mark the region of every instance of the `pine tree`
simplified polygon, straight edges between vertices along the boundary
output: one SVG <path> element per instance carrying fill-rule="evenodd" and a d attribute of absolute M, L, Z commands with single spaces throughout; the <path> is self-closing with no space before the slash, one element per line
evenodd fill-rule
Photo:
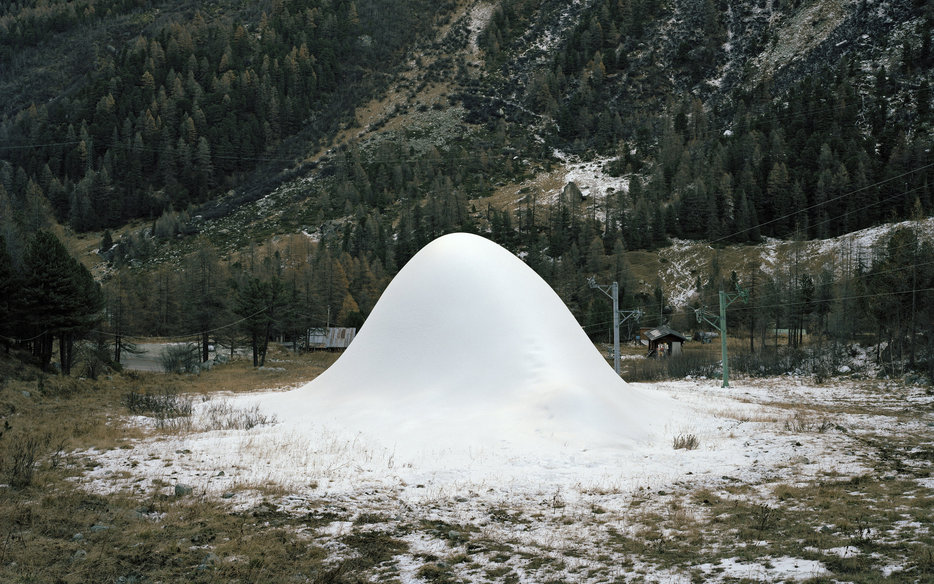
<path fill-rule="evenodd" d="M 17 315 L 16 304 L 20 287 L 18 283 L 18 277 L 12 263 L 12 258 L 8 252 L 4 236 L 0 233 L 0 342 L 4 345 L 7 352 L 9 352 L 10 343 L 15 332 L 15 323 L 14 319 Z"/>
<path fill-rule="evenodd" d="M 70 373 L 74 341 L 93 327 L 100 318 L 103 300 L 100 288 L 87 269 L 70 255 L 56 236 L 46 231 L 39 231 L 27 247 L 23 259 L 22 320 L 29 323 L 37 340 L 33 350 L 44 368 L 48 368 L 52 356 L 53 338 L 58 337 L 62 372 L 66 374 Z"/>
<path fill-rule="evenodd" d="M 790 182 L 787 168 L 784 163 L 776 162 L 769 173 L 766 193 L 771 206 L 770 227 L 769 232 L 779 236 L 783 236 L 791 233 L 792 195 L 790 188 Z"/>
<path fill-rule="evenodd" d="M 281 310 L 285 306 L 287 299 L 282 281 L 277 277 L 266 280 L 251 276 L 242 281 L 234 284 L 236 295 L 234 312 L 243 318 L 243 329 L 250 338 L 254 367 L 260 367 L 264 365 L 268 348 L 268 344 Z"/>
<path fill-rule="evenodd" d="M 183 309 L 188 323 L 199 331 L 201 346 L 201 362 L 207 362 L 209 357 L 210 334 L 220 322 L 220 318 L 224 315 L 226 307 L 224 301 L 227 296 L 224 277 L 215 250 L 211 244 L 205 240 L 201 240 L 196 252 L 186 260 L 184 273 L 186 278 L 183 284 L 187 301 Z"/>

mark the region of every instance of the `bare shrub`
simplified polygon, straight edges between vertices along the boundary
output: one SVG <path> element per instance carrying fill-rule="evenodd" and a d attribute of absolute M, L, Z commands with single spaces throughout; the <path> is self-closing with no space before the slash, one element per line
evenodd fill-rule
<path fill-rule="evenodd" d="M 166 373 L 195 373 L 200 371 L 200 353 L 197 345 L 190 343 L 171 345 L 167 346 L 162 350 L 161 357 L 161 362 L 163 369 Z"/>
<path fill-rule="evenodd" d="M 133 414 L 139 415 L 171 417 L 190 416 L 192 412 L 192 399 L 167 391 L 155 394 L 131 392 L 124 395 L 122 402 Z"/>
<path fill-rule="evenodd" d="M 679 434 L 673 438 L 673 449 L 679 449 L 693 450 L 699 447 L 699 440 L 695 434 Z"/>
<path fill-rule="evenodd" d="M 32 484 L 40 457 L 48 450 L 53 438 L 49 432 L 4 432 L 3 437 L 2 449 L 0 449 L 0 474 L 7 483 L 14 488 L 25 488 Z"/>
<path fill-rule="evenodd" d="M 210 402 L 203 412 L 203 423 L 206 430 L 247 430 L 257 426 L 276 423 L 276 416 L 269 416 L 261 412 L 258 404 L 248 408 L 236 408 L 228 401 Z"/>
<path fill-rule="evenodd" d="M 627 361 L 627 371 L 624 377 L 628 381 L 638 382 L 643 381 L 658 381 L 683 378 L 689 375 L 699 377 L 703 376 L 714 377 L 718 375 L 719 369 L 719 363 L 706 355 L 682 354 L 682 355 L 658 359 L 645 358 Z"/>
<path fill-rule="evenodd" d="M 760 533 L 769 530 L 775 522 L 776 516 L 776 509 L 766 504 L 759 504 L 754 507 L 752 511 L 752 525 Z"/>
<path fill-rule="evenodd" d="M 124 395 L 122 402 L 133 414 L 153 418 L 156 422 L 156 427 L 163 429 L 171 429 L 182 430 L 191 427 L 190 419 L 192 412 L 192 399 L 167 391 L 162 392 L 154 394 L 131 392 Z"/>
<path fill-rule="evenodd" d="M 784 421 L 784 429 L 791 432 L 798 433 L 814 432 L 823 433 L 833 427 L 833 423 L 826 419 L 818 421 L 801 412 L 794 412 L 796 413 L 792 416 Z"/>
<path fill-rule="evenodd" d="M 823 346 L 803 348 L 781 347 L 777 349 L 772 347 L 764 347 L 753 353 L 744 350 L 730 356 L 731 368 L 736 372 L 755 377 L 765 377 L 790 373 L 801 375 L 812 375 L 816 383 L 822 384 L 832 377 L 844 365 L 852 362 L 843 345 L 828 344 Z"/>

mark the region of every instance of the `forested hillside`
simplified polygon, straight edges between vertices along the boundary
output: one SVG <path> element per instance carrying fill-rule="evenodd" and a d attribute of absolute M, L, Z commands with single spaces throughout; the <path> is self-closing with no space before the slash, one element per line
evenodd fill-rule
<path fill-rule="evenodd" d="M 31 104 L 12 114 L 3 125 L 4 187 L 18 199 L 47 201 L 55 218 L 79 232 L 117 226 L 134 219 L 205 202 L 239 184 L 243 175 L 263 165 L 300 161 L 347 114 L 346 108 L 385 80 L 371 72 L 386 68 L 412 38 L 432 26 L 432 14 L 444 12 L 444 3 L 412 1 L 399 10 L 390 2 L 298 2 L 230 3 L 230 12 L 217 16 L 165 2 L 167 14 L 142 9 L 143 2 L 50 2 L 35 8 L 9 3 L 0 17 L 0 38 L 7 60 L 58 35 L 130 14 L 146 32 L 120 44 L 119 49 L 110 44 L 94 47 L 94 66 L 83 85 L 70 95 L 56 96 L 48 103 Z M 302 142 L 283 147 L 282 141 L 301 134 Z"/>
<path fill-rule="evenodd" d="M 931 71 L 934 66 L 931 4 L 914 0 L 746 3 L 678 0 L 503 1 L 271 0 L 266 2 L 82 1 L 7 2 L 0 10 L 0 226 L 12 271 L 23 275 L 27 248 L 47 229 L 100 242 L 96 272 L 104 282 L 109 310 L 100 328 L 119 350 L 122 337 L 144 334 L 196 336 L 205 347 L 211 335 L 243 335 L 262 346 L 271 334 L 294 338 L 307 327 L 329 323 L 360 325 L 392 275 L 430 239 L 452 231 L 481 232 L 516 252 L 551 283 L 590 333 L 604 334 L 610 308 L 584 284 L 588 275 L 622 284 L 624 306 L 645 309 L 647 325 L 669 320 L 673 287 L 637 264 L 675 240 L 705 241 L 715 248 L 760 243 L 764 238 L 823 239 L 892 221 L 927 217 L 934 213 Z M 860 297 L 851 287 L 866 286 L 870 268 L 904 256 L 883 247 L 855 251 L 845 264 L 815 257 L 782 274 L 743 262 L 703 261 L 679 277 L 697 292 L 683 302 L 701 305 L 736 271 L 736 280 L 770 298 L 738 319 L 754 338 L 773 328 L 832 331 L 833 315 L 849 309 L 841 299 L 889 294 L 878 287 Z M 833 333 L 849 337 L 864 331 L 920 342 L 932 298 L 916 261 L 911 265 L 911 318 L 895 327 L 888 313 Z M 555 178 L 568 161 L 589 160 L 623 187 L 586 191 Z M 926 234 L 913 232 L 909 258 L 921 258 Z M 8 325 L 6 339 L 27 339 L 40 331 Z"/>

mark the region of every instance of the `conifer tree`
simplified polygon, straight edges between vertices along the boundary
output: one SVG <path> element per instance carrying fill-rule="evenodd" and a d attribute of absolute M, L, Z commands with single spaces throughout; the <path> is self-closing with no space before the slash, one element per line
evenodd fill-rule
<path fill-rule="evenodd" d="M 72 361 L 74 341 L 91 329 L 100 318 L 100 312 L 103 306 L 103 297 L 99 286 L 85 267 L 69 255 L 64 246 L 56 236 L 46 231 L 39 231 L 27 247 L 23 258 L 22 315 L 24 321 L 29 323 L 36 340 L 34 351 L 44 369 L 48 367 L 52 358 L 53 339 L 57 337 L 59 342 L 62 373 L 69 374 Z"/>
<path fill-rule="evenodd" d="M 17 281 L 17 275 L 13 267 L 12 258 L 8 252 L 4 236 L 0 233 L 0 341 L 8 352 L 14 331 L 14 318 L 16 314 L 16 308 L 17 292 L 19 288 Z"/>
<path fill-rule="evenodd" d="M 249 276 L 243 282 L 235 282 L 236 298 L 234 312 L 243 318 L 243 329 L 250 338 L 254 368 L 264 366 L 268 349 L 268 345 L 280 312 L 287 300 L 284 287 L 279 277 L 273 277 L 268 280 L 264 280 L 257 277 Z"/>
<path fill-rule="evenodd" d="M 214 248 L 205 240 L 201 240 L 197 251 L 187 259 L 184 272 L 187 278 L 184 284 L 186 302 L 183 308 L 187 321 L 199 331 L 201 350 L 201 361 L 206 362 L 209 358 L 210 333 L 220 322 L 220 318 L 225 314 L 226 306 L 224 301 L 227 295 L 221 268 Z"/>

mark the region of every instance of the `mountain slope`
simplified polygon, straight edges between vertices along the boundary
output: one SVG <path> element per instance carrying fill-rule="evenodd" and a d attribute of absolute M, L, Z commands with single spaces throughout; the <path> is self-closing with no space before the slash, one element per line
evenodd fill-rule
<path fill-rule="evenodd" d="M 180 263 L 189 252 L 209 244 L 227 258 L 290 234 L 308 234 L 348 267 L 366 265 L 373 274 L 393 275 L 421 246 L 452 230 L 482 232 L 522 256 L 554 286 L 581 320 L 599 321 L 594 298 L 579 290 L 588 274 L 622 280 L 625 258 L 654 257 L 630 291 L 636 302 L 648 302 L 659 282 L 669 298 L 682 298 L 712 262 L 706 253 L 695 268 L 662 251 L 672 242 L 700 241 L 714 249 L 773 240 L 825 240 L 888 222 L 934 214 L 931 93 L 931 7 L 910 1 L 766 1 L 755 3 L 674 0 L 498 1 L 278 0 L 261 3 L 112 2 L 52 2 L 35 9 L 12 5 L 0 12 L 3 57 L 24 83 L 7 74 L 0 94 L 8 105 L 0 126 L 0 224 L 13 258 L 34 231 L 55 222 L 108 243 L 99 255 L 110 273 Z M 72 39 L 76 54 L 93 49 L 94 67 L 67 60 Z M 748 265 L 746 258 L 723 260 L 722 273 Z M 38 83 L 46 69 L 55 72 L 53 83 Z"/>

